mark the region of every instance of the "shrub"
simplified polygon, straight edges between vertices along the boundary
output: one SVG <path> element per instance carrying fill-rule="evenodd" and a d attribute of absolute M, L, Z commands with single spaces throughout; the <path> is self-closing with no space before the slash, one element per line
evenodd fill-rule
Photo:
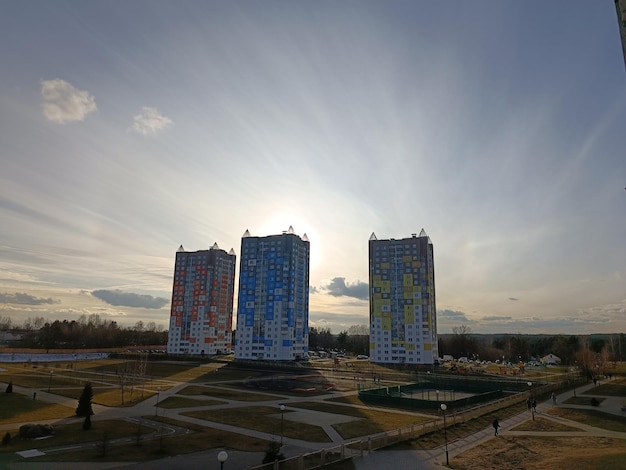
<path fill-rule="evenodd" d="M 599 406 L 600 402 L 594 397 L 592 397 L 590 401 L 591 405 L 594 406 Z"/>
<path fill-rule="evenodd" d="M 10 432 L 7 432 L 3 438 L 2 440 L 2 444 L 3 446 L 7 446 L 10 444 L 11 440 L 11 436 Z"/>

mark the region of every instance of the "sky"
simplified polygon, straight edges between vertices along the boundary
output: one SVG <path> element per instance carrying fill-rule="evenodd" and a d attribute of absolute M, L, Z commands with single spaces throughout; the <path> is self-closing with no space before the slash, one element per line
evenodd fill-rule
<path fill-rule="evenodd" d="M 266 237 L 289 229 L 309 238 L 311 248 L 309 325 L 339 333 L 353 325 L 368 324 L 368 239 L 407 238 L 423 228 L 433 242 L 439 334 L 465 324 L 475 333 L 574 334 L 626 332 L 626 72 L 613 0 L 575 0 L 566 2 L 487 0 L 466 2 L 334 0 L 308 1 L 77 1 L 11 0 L 0 3 L 0 316 L 19 324 L 32 317 L 73 320 L 92 314 L 125 326 L 153 322 L 167 329 L 176 249 L 181 245 L 188 251 L 208 249 L 214 244 L 239 256 L 242 233 Z"/>

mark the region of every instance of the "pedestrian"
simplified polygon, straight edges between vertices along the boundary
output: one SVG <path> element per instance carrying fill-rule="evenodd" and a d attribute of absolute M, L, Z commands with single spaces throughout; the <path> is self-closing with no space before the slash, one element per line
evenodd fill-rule
<path fill-rule="evenodd" d="M 527 398 L 526 402 L 528 410 L 529 412 L 531 409 L 531 401 L 530 397 L 528 398 Z"/>
<path fill-rule="evenodd" d="M 493 421 L 492 425 L 494 429 L 494 436 L 498 436 L 498 428 L 500 427 L 499 422 L 497 418 L 496 417 Z"/>
<path fill-rule="evenodd" d="M 531 404 L 534 413 L 536 413 L 536 407 L 537 405 L 536 400 L 534 397 L 532 400 L 532 406 Z"/>
<path fill-rule="evenodd" d="M 551 395 L 553 405 L 556 405 L 556 396 L 554 392 Z"/>

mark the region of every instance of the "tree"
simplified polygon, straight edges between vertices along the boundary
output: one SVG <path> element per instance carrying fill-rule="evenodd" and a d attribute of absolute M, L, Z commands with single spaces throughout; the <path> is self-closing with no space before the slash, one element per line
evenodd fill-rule
<path fill-rule="evenodd" d="M 271 441 L 269 444 L 262 462 L 264 464 L 273 462 L 277 460 L 284 460 L 285 456 L 280 452 L 281 446 L 280 442 L 275 441 Z"/>
<path fill-rule="evenodd" d="M 13 389 L 12 381 L 10 381 L 6 388 L 5 393 L 12 393 Z"/>
<path fill-rule="evenodd" d="M 450 341 L 449 345 L 450 349 L 449 353 L 455 357 L 470 357 L 477 348 L 475 340 L 470 336 L 472 332 L 471 328 L 467 325 L 461 325 L 453 328 L 453 332 L 454 334 Z"/>
<path fill-rule="evenodd" d="M 78 405 L 76 409 L 76 415 L 79 416 L 88 417 L 93 414 L 92 406 L 93 392 L 91 384 L 88 382 L 85 386 L 81 395 L 78 401 Z"/>

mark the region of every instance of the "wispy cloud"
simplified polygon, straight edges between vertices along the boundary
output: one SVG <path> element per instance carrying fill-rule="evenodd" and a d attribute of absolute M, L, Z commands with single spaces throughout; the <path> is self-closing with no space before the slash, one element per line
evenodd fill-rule
<path fill-rule="evenodd" d="M 173 121 L 159 112 L 156 108 L 150 107 L 143 107 L 140 113 L 133 118 L 134 122 L 131 128 L 134 131 L 143 135 L 155 134 L 156 132 L 165 128 L 173 124 Z"/>
<path fill-rule="evenodd" d="M 93 296 L 113 306 L 124 306 L 136 308 L 159 309 L 166 305 L 169 301 L 168 299 L 132 293 L 127 293 L 116 289 L 117 290 L 96 290 L 91 292 Z"/>
<path fill-rule="evenodd" d="M 53 304 L 60 303 L 60 301 L 50 298 L 40 298 L 24 293 L 0 293 L 0 303 L 10 304 L 31 305 L 36 305 Z"/>
<path fill-rule="evenodd" d="M 50 121 L 61 124 L 77 121 L 83 121 L 88 114 L 97 110 L 95 98 L 86 91 L 79 90 L 65 80 L 59 79 L 43 80 L 41 83 L 41 92 L 43 99 L 43 114 Z"/>
<path fill-rule="evenodd" d="M 331 295 L 337 297 L 345 296 L 348 297 L 352 297 L 361 300 L 368 300 L 369 296 L 369 287 L 367 283 L 359 281 L 353 284 L 346 283 L 345 278 L 343 277 L 335 277 L 326 286 L 321 287 Z"/>

